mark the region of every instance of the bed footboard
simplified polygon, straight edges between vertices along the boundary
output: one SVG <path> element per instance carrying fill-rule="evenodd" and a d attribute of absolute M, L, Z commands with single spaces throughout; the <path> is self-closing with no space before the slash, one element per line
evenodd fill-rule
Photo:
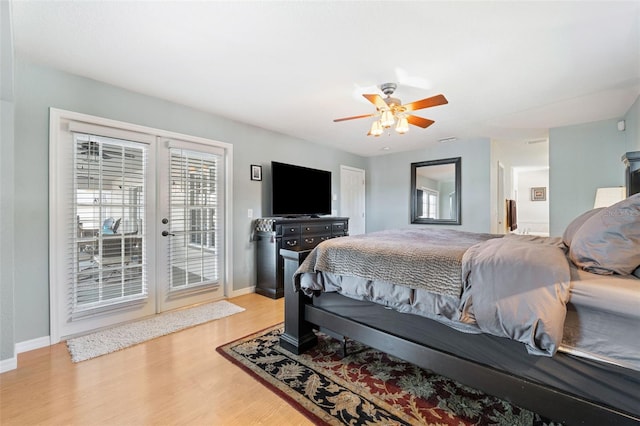
<path fill-rule="evenodd" d="M 317 338 L 313 330 L 313 325 L 305 320 L 305 306 L 312 303 L 311 298 L 306 296 L 301 292 L 296 292 L 293 285 L 292 278 L 299 265 L 307 256 L 311 250 L 301 251 L 296 251 L 281 249 L 280 253 L 284 259 L 284 280 L 285 312 L 284 331 L 280 338 L 280 345 L 285 349 L 296 354 L 300 354 L 313 347 L 317 344 Z"/>

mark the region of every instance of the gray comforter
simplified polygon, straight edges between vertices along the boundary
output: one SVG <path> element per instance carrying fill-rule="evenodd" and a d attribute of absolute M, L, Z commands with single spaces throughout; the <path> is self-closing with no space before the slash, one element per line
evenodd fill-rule
<path fill-rule="evenodd" d="M 506 236 L 470 233 L 451 230 L 421 229 L 417 230 L 387 231 L 326 241 L 315 248 L 295 273 L 294 282 L 300 289 L 300 276 L 304 273 L 327 272 L 424 290 L 442 297 L 459 299 L 459 323 L 476 326 L 480 331 L 523 342 L 531 354 L 552 355 L 560 345 L 570 286 L 570 271 L 561 239 L 511 235 Z M 323 288 L 319 283 L 312 287 L 301 289 L 310 294 Z"/>
<path fill-rule="evenodd" d="M 499 236 L 495 235 L 465 232 L 443 229 L 423 230 L 390 230 L 329 240 L 317 246 L 299 268 L 298 273 L 320 271 L 363 278 L 376 281 L 382 281 L 417 288 L 422 288 L 437 294 L 460 297 L 462 290 L 462 277 L 460 273 L 464 253 L 473 245 Z"/>
<path fill-rule="evenodd" d="M 570 297 L 570 267 L 566 257 L 565 247 L 560 239 L 514 235 L 507 235 L 503 238 L 475 245 L 465 252 L 462 272 L 464 287 L 461 303 L 461 322 L 476 323 L 483 332 L 516 340 L 525 344 L 529 353 L 541 355 L 553 355 L 561 344 L 567 303 Z"/>

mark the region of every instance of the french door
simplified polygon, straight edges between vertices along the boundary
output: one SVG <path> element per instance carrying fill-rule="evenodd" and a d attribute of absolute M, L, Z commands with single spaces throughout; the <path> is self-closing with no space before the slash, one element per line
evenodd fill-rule
<path fill-rule="evenodd" d="M 194 138 L 197 142 L 164 136 L 138 132 L 65 119 L 56 115 L 58 130 L 51 147 L 51 207 L 50 242 L 51 338 L 54 343 L 66 337 L 197 303 L 219 299 L 225 296 L 226 235 L 225 228 L 226 163 L 228 156 L 225 147 Z"/>
<path fill-rule="evenodd" d="M 159 265 L 162 284 L 158 288 L 158 310 L 163 311 L 224 296 L 224 288 L 221 284 L 221 257 L 224 238 L 224 229 L 221 224 L 222 205 L 224 186 L 220 184 L 221 176 L 224 176 L 224 153 L 222 149 L 184 141 L 165 139 L 160 142 L 159 161 L 162 165 L 159 169 L 159 178 L 162 188 L 159 192 L 157 212 L 160 217 Z"/>
<path fill-rule="evenodd" d="M 147 201 L 150 191 L 149 166 L 150 146 L 143 143 L 77 132 L 73 132 L 72 202 L 67 214 L 71 214 L 70 222 L 71 228 L 67 240 L 70 255 L 68 259 L 70 275 L 66 291 L 68 299 L 70 320 L 82 323 L 82 318 L 88 319 L 103 313 L 132 306 L 146 314 L 152 313 L 154 308 L 147 300 L 154 298 L 155 290 L 149 287 L 150 263 L 146 248 L 149 244 Z"/>

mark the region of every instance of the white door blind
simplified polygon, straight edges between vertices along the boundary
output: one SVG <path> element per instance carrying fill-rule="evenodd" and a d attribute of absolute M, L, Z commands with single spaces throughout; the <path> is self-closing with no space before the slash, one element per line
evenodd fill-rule
<path fill-rule="evenodd" d="M 146 144 L 74 132 L 74 167 L 73 180 L 74 208 L 69 227 L 72 257 L 73 282 L 70 288 L 69 296 L 72 317 L 112 308 L 117 305 L 143 300 L 148 296 L 147 279 L 147 261 L 145 257 L 145 237 L 143 219 L 145 215 L 145 173 L 147 165 L 148 149 Z"/>
<path fill-rule="evenodd" d="M 171 188 L 169 197 L 170 209 L 168 244 L 170 270 L 169 293 L 219 285 L 220 240 L 219 189 L 218 171 L 221 157 L 215 154 L 185 150 L 180 148 L 170 148 L 170 176 Z"/>

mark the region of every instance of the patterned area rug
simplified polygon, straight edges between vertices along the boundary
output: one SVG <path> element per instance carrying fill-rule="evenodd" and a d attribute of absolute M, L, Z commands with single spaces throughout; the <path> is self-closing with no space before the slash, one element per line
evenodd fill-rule
<path fill-rule="evenodd" d="M 341 342 L 323 334 L 319 334 L 319 343 L 316 348 L 302 355 L 294 355 L 279 347 L 279 337 L 282 332 L 282 324 L 217 348 L 218 352 L 247 371 L 272 390 L 285 399 L 316 424 L 347 425 L 510 425 L 555 425 L 549 421 L 536 414 L 443 377 L 353 341 L 349 341 L 347 347 L 349 356 L 341 358 Z"/>

